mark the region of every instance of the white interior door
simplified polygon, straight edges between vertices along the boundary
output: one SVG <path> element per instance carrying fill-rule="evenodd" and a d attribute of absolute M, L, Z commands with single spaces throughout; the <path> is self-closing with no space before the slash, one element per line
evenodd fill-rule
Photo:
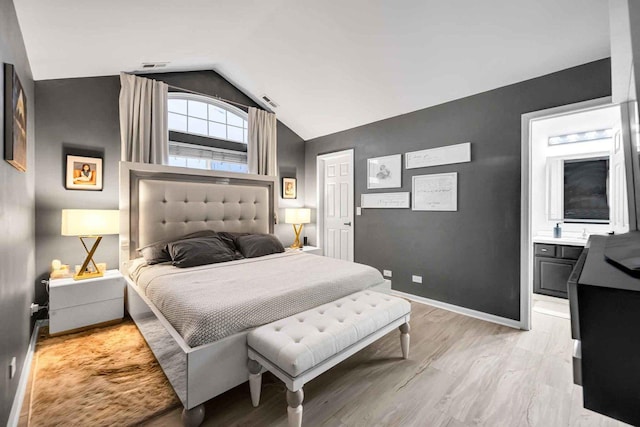
<path fill-rule="evenodd" d="M 323 234 L 323 250 L 325 256 L 351 261 L 354 261 L 354 234 L 353 230 L 354 214 L 353 210 L 354 202 L 354 195 L 353 150 L 339 152 L 321 156 L 322 172 L 322 193 L 323 221 L 321 233 Z"/>

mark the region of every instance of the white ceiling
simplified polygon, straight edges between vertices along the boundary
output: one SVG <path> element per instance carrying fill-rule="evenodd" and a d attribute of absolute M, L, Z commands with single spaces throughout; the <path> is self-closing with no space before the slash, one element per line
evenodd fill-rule
<path fill-rule="evenodd" d="M 609 56 L 608 2 L 603 0 L 348 0 L 190 0 L 186 1 L 166 0 L 14 0 L 35 80 L 106 75 L 139 69 L 142 62 L 171 61 L 167 70 L 215 69 L 255 99 L 266 93 L 281 106 L 276 111 L 280 120 L 306 140 L 420 109 L 560 70 Z"/>

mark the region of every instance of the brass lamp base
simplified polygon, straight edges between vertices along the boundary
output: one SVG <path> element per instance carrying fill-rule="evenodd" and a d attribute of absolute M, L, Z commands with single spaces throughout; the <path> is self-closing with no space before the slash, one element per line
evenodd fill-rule
<path fill-rule="evenodd" d="M 84 274 L 80 273 L 78 273 L 73 276 L 74 280 L 80 280 L 93 278 L 102 277 L 104 276 L 104 273 L 100 271 L 96 271 L 94 272 L 85 272 Z"/>
<path fill-rule="evenodd" d="M 94 278 L 99 277 L 103 277 L 104 273 L 99 270 L 94 260 L 93 261 L 93 256 L 103 236 L 78 236 L 84 248 L 87 253 L 87 255 L 78 273 L 73 276 L 74 280 L 80 280 Z M 89 251 L 88 248 L 83 239 L 85 238 L 96 238 L 95 242 Z M 90 262 L 94 265 L 94 271 L 87 271 L 87 268 Z"/>
<path fill-rule="evenodd" d="M 295 234 L 295 239 L 293 243 L 290 247 L 290 248 L 295 249 L 299 249 L 303 247 L 299 239 L 299 237 L 303 227 L 303 224 L 293 224 L 293 226 Z"/>

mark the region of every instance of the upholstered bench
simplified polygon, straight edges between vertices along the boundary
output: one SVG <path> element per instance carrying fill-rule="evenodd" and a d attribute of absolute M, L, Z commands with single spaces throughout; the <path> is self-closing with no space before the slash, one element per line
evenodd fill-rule
<path fill-rule="evenodd" d="M 396 328 L 400 327 L 403 358 L 407 359 L 409 350 L 409 323 L 411 308 L 409 302 L 400 298 L 372 291 L 361 291 L 335 301 L 255 329 L 247 335 L 250 378 L 250 389 L 253 406 L 258 406 L 260 397 L 261 375 L 264 369 L 268 370 L 284 382 L 287 387 L 288 416 L 289 426 L 301 426 L 302 416 L 303 386 L 308 382 Z"/>

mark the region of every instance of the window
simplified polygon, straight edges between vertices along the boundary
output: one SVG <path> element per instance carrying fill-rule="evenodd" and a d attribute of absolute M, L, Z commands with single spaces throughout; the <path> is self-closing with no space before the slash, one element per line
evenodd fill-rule
<path fill-rule="evenodd" d="M 209 169 L 248 173 L 247 160 L 247 142 L 248 138 L 247 113 L 231 105 L 213 98 L 180 92 L 170 92 L 168 102 L 169 154 L 169 165 L 205 169 Z"/>
<path fill-rule="evenodd" d="M 608 223 L 610 218 L 609 193 L 609 158 L 604 158 L 588 159 L 564 160 L 564 222 L 603 223 Z"/>

